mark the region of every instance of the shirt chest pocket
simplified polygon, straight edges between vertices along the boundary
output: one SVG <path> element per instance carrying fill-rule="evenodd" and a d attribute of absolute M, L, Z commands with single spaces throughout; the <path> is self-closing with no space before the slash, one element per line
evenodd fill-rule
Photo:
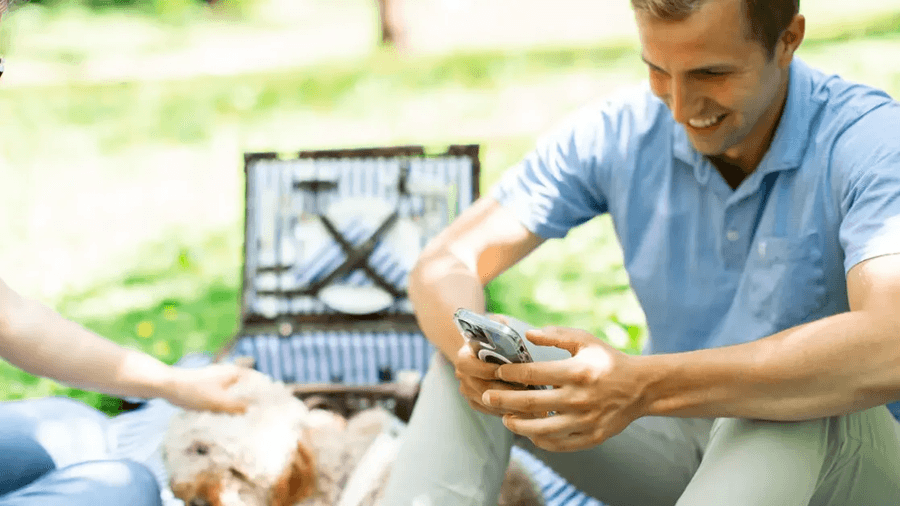
<path fill-rule="evenodd" d="M 749 308 L 758 319 L 772 324 L 778 331 L 816 319 L 816 313 L 826 303 L 826 287 L 822 251 L 818 234 L 811 234 L 802 238 L 764 237 L 756 240 L 747 265 L 747 293 Z"/>

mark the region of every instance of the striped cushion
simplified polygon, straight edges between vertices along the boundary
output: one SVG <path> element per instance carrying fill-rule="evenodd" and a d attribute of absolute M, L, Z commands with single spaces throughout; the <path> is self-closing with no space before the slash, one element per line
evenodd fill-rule
<path fill-rule="evenodd" d="M 433 346 L 418 333 L 358 333 L 322 331 L 296 334 L 286 338 L 271 334 L 243 337 L 234 347 L 232 355 L 253 357 L 258 370 L 279 380 L 290 383 L 325 383 L 372 384 L 391 379 L 401 370 L 416 370 L 424 375 L 429 360 L 434 351 Z"/>

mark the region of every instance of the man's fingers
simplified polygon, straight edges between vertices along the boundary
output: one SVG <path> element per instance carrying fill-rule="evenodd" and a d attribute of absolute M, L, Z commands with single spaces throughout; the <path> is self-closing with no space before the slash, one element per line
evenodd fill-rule
<path fill-rule="evenodd" d="M 537 386 L 546 385 L 556 386 L 568 383 L 571 376 L 571 363 L 568 358 L 563 360 L 547 361 L 519 364 L 505 364 L 497 368 L 496 373 L 498 379 L 506 382 Z"/>
<path fill-rule="evenodd" d="M 575 414 L 565 413 L 549 416 L 535 418 L 533 417 L 524 417 L 513 414 L 508 414 L 503 417 L 503 422 L 506 427 L 517 434 L 530 438 L 545 437 L 543 438 L 556 437 L 567 437 L 578 432 L 577 420 Z"/>
<path fill-rule="evenodd" d="M 503 418 L 503 423 L 511 431 L 533 440 L 538 439 L 559 439 L 578 438 L 589 432 L 585 430 L 585 421 L 582 416 L 576 413 L 563 413 L 550 416 L 536 417 L 522 416 L 515 413 L 508 413 Z"/>
<path fill-rule="evenodd" d="M 486 406 L 503 411 L 537 414 L 559 409 L 562 400 L 559 391 L 551 390 L 503 390 L 491 389 L 484 392 L 482 396 L 482 401 Z"/>
<path fill-rule="evenodd" d="M 558 327 L 545 327 L 541 329 L 531 329 L 526 332 L 526 338 L 533 343 L 542 346 L 551 346 L 563 349 L 574 355 L 586 342 L 585 338 L 587 334 L 580 330 Z"/>
<path fill-rule="evenodd" d="M 461 373 L 470 376 L 486 380 L 492 380 L 496 378 L 497 365 L 484 362 L 477 358 L 468 345 L 461 347 L 457 355 L 457 359 L 454 365 L 457 371 L 457 378 Z"/>
<path fill-rule="evenodd" d="M 591 448 L 600 443 L 595 443 L 595 438 L 588 434 L 575 434 L 562 437 L 540 437 L 530 438 L 533 444 L 539 448 L 558 453 L 579 451 Z"/>

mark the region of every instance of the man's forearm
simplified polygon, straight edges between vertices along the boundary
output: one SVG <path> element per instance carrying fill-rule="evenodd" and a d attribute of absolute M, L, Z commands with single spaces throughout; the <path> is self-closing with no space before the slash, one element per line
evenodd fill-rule
<path fill-rule="evenodd" d="M 142 352 L 124 348 L 91 332 L 79 325 L 64 318 L 38 302 L 22 297 L 3 286 L 4 317 L 0 324 L 0 354 L 12 364 L 32 374 L 50 378 L 75 387 L 116 395 L 142 397 L 156 397 L 171 388 L 172 374 L 171 368 L 158 360 Z"/>
<path fill-rule="evenodd" d="M 646 400 L 647 414 L 700 417 L 731 417 L 791 421 L 835 415 L 859 410 L 896 400 L 900 395 L 900 324 L 897 320 L 860 310 L 837 315 L 787 330 L 764 339 L 741 345 L 686 353 L 640 357 L 647 379 Z"/>
<path fill-rule="evenodd" d="M 480 312 L 485 310 L 484 289 L 475 273 L 452 255 L 442 255 L 434 257 L 423 257 L 414 270 L 410 278 L 409 294 L 415 309 L 419 325 L 424 334 L 449 360 L 453 361 L 464 342 L 452 320 L 453 313 L 461 307 Z"/>

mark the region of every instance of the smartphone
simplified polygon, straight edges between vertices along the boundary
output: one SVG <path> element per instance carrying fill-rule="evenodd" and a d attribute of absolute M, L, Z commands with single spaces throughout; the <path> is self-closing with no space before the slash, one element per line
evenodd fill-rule
<path fill-rule="evenodd" d="M 461 308 L 454 313 L 454 321 L 458 329 L 477 357 L 484 362 L 496 364 L 524 363 L 533 362 L 533 358 L 526 348 L 523 337 L 511 327 L 469 310 Z M 549 386 L 528 386 L 532 389 L 549 389 Z"/>

